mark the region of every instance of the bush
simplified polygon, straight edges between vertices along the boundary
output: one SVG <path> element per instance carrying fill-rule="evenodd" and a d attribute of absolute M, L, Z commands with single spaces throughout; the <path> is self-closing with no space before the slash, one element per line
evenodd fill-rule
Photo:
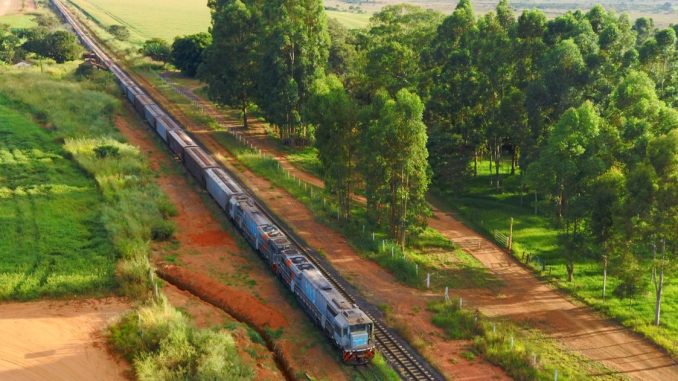
<path fill-rule="evenodd" d="M 143 307 L 124 316 L 121 321 L 111 327 L 109 333 L 109 340 L 113 346 L 123 354 L 129 361 L 133 362 L 136 375 L 139 380 L 184 380 L 188 379 L 209 380 L 249 380 L 253 378 L 253 371 L 247 366 L 241 363 L 233 337 L 227 331 L 199 330 L 192 326 L 186 317 L 168 303 L 164 297 L 157 302 Z"/>
<path fill-rule="evenodd" d="M 150 284 L 149 274 L 151 270 L 150 264 L 147 258 L 143 257 L 137 257 L 132 259 L 124 259 L 119 261 L 116 270 L 116 275 L 119 285 L 120 294 L 131 298 L 140 299 L 144 299 L 148 297 L 150 293 L 151 283 Z"/>
<path fill-rule="evenodd" d="M 437 326 L 443 328 L 449 337 L 455 339 L 469 339 L 482 334 L 482 329 L 478 318 L 478 314 L 468 310 L 463 310 L 459 308 L 459 300 L 458 299 L 445 303 L 435 303 L 429 304 L 428 309 L 435 314 L 432 322 Z"/>
<path fill-rule="evenodd" d="M 129 39 L 130 35 L 130 33 L 127 27 L 122 25 L 110 25 L 107 31 L 117 39 L 121 41 L 125 41 Z"/>
<path fill-rule="evenodd" d="M 100 159 L 106 158 L 110 156 L 111 157 L 118 157 L 119 155 L 119 148 L 115 146 L 109 145 L 102 145 L 95 148 L 94 149 L 95 155 Z"/>
<path fill-rule="evenodd" d="M 646 273 L 638 261 L 635 255 L 628 253 L 624 253 L 614 262 L 618 262 L 615 273 L 620 282 L 613 292 L 618 298 L 625 298 L 635 296 L 639 294 L 645 290 L 648 282 L 646 278 Z"/>
<path fill-rule="evenodd" d="M 165 220 L 159 220 L 151 229 L 151 236 L 154 241 L 167 241 L 171 239 L 175 232 L 176 228 L 175 224 L 171 221 Z"/>
<path fill-rule="evenodd" d="M 154 39 L 147 40 L 139 51 L 143 55 L 149 57 L 155 61 L 159 61 L 165 63 L 170 61 L 171 57 L 172 51 L 171 47 L 168 42 L 162 39 L 158 38 L 152 38 Z"/>

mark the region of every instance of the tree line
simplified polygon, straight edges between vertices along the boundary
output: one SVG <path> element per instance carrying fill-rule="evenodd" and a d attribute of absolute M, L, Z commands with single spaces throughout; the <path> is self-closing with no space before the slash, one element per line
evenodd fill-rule
<path fill-rule="evenodd" d="M 34 17 L 37 26 L 32 28 L 12 28 L 6 24 L 0 24 L 0 63 L 11 64 L 24 60 L 32 54 L 40 58 L 48 58 L 60 63 L 73 60 L 80 56 L 82 49 L 73 33 L 61 29 L 61 25 L 57 19 L 51 16 L 37 13 Z"/>
<path fill-rule="evenodd" d="M 630 294 L 642 288 L 643 264 L 652 263 L 656 297 L 656 321 L 658 325 L 664 275 L 672 265 L 678 239 L 678 81 L 677 26 L 657 30 L 649 18 L 630 19 L 596 6 L 588 11 L 569 12 L 550 20 L 538 9 L 515 14 L 507 0 L 501 0 L 494 11 L 477 17 L 469 0 L 461 0 L 451 16 L 409 5 L 388 6 L 373 16 L 367 29 L 348 30 L 324 15 L 321 0 L 212 0 L 212 42 L 201 55 L 197 75 L 206 81 L 211 99 L 241 109 L 245 127 L 249 110 L 255 108 L 278 130 L 281 140 L 290 144 L 313 144 L 317 147 L 326 184 L 338 201 L 342 218 L 351 219 L 351 197 L 358 192 L 366 195 L 370 222 L 387 226 L 393 238 L 404 245 L 407 233 L 415 233 L 424 226 L 427 210 L 425 195 L 431 181 L 438 187 L 461 191 L 477 174 L 481 158 L 488 157 L 494 190 L 502 192 L 501 162 L 510 161 L 511 175 L 520 177 L 521 193 L 535 193 L 549 204 L 570 281 L 574 279 L 577 262 L 584 257 L 600 259 L 606 280 L 608 263 L 620 263 L 615 274 L 622 282 L 619 293 Z"/>

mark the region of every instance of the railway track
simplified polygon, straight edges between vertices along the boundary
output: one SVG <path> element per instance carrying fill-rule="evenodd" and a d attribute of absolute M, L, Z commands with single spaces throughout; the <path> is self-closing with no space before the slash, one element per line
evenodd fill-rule
<path fill-rule="evenodd" d="M 229 168 L 223 168 L 238 182 L 257 203 L 267 216 L 280 227 L 290 240 L 300 248 L 307 257 L 348 300 L 357 305 L 374 321 L 376 346 L 385 359 L 395 370 L 404 381 L 435 381 L 444 380 L 444 377 L 427 362 L 400 336 L 384 324 L 383 313 L 365 300 L 324 258 L 311 248 L 284 222 L 279 219 L 256 195 L 245 183 L 239 174 Z M 95 53 L 107 56 L 112 62 L 115 56 L 107 53 L 91 32 L 83 33 L 88 28 L 83 24 L 58 0 L 51 0 L 68 23 L 78 23 L 72 27 L 82 40 L 87 39 L 96 46 Z M 162 99 L 153 99 L 160 105 L 181 125 L 190 125 L 178 108 Z M 125 72 L 138 86 L 153 98 L 157 98 L 156 91 L 149 91 L 147 81 L 139 79 L 136 75 L 124 69 L 118 64 L 121 70 Z M 185 131 L 190 133 L 189 129 Z"/>

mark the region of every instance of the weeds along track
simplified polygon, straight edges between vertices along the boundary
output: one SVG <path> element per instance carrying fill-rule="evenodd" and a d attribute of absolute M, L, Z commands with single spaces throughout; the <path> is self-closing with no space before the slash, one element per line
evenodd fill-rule
<path fill-rule="evenodd" d="M 292 242 L 298 246 L 302 251 L 339 291 L 350 301 L 358 305 L 375 323 L 375 336 L 377 347 L 388 363 L 393 367 L 403 380 L 410 380 L 417 381 L 422 380 L 433 381 L 444 380 L 443 376 L 436 370 L 413 348 L 399 335 L 385 325 L 383 312 L 365 300 L 354 287 L 347 282 L 326 259 L 306 244 L 285 222 L 280 220 L 267 206 L 245 183 L 238 173 L 220 165 L 224 170 L 236 180 L 239 184 L 256 202 L 261 209 L 271 220 L 279 226 Z M 91 45 L 93 51 L 104 61 L 109 59 L 113 62 L 114 55 L 107 54 L 101 44 L 94 37 L 93 33 L 87 32 L 85 26 L 79 22 L 59 0 L 51 0 L 63 17 L 73 28 L 85 45 Z M 135 83 L 141 89 L 148 95 L 181 125 L 185 127 L 191 124 L 178 108 L 160 97 L 145 80 L 138 78 L 135 74 L 120 67 Z M 211 153 L 198 138 L 194 140 L 207 152 Z M 186 132 L 191 135 L 190 129 L 184 128 Z"/>

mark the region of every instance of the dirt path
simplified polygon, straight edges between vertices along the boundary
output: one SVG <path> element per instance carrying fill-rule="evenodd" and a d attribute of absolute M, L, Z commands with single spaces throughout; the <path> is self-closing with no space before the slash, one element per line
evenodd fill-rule
<path fill-rule="evenodd" d="M 216 135 L 225 133 L 202 129 L 183 116 L 180 110 L 165 101 L 184 125 L 213 153 L 214 157 L 236 173 L 240 173 L 241 178 L 268 206 L 272 211 L 283 218 L 309 245 L 325 254 L 332 264 L 358 288 L 373 305 L 387 304 L 393 308 L 388 317 L 392 325 L 402 330 L 410 342 L 414 345 L 445 375 L 456 380 L 494 379 L 499 380 L 509 379 L 501 369 L 479 359 L 469 361 L 460 355 L 467 343 L 460 341 L 450 341 L 445 338 L 442 330 L 432 324 L 432 314 L 426 310 L 427 302 L 434 298 L 440 298 L 440 294 L 423 292 L 401 285 L 392 275 L 376 264 L 360 257 L 342 235 L 316 220 L 314 215 L 302 204 L 285 191 L 243 167 L 226 149 L 217 142 Z M 159 92 L 152 91 L 153 97 L 157 100 L 165 99 Z"/>
<path fill-rule="evenodd" d="M 498 296 L 485 292 L 472 292 L 462 291 L 466 298 L 488 315 L 506 317 L 519 321 L 529 321 L 539 328 L 565 343 L 568 347 L 633 378 L 647 380 L 678 380 L 678 364 L 652 344 L 586 307 L 577 305 L 551 287 L 537 280 L 531 272 L 519 265 L 507 254 L 491 242 L 458 221 L 453 214 L 434 205 L 432 217 L 428 224 L 438 230 L 446 237 L 460 246 L 475 257 L 505 284 Z M 277 158 L 283 167 L 296 177 L 316 186 L 324 187 L 322 180 L 292 165 L 266 133 L 260 121 L 252 121 L 250 129 L 242 132 L 254 146 Z M 212 114 L 219 111 L 203 101 L 202 107 Z M 331 256 L 334 262 L 351 260 L 334 258 L 340 255 L 340 250 L 335 250 Z M 297 218 L 293 225 L 311 229 Z M 236 118 L 230 120 L 237 126 Z M 351 266 L 345 266 L 349 272 Z M 329 233 L 323 230 L 322 235 Z"/>
<path fill-rule="evenodd" d="M 299 371 L 303 370 L 320 379 L 343 380 L 347 379 L 344 368 L 339 363 L 335 352 L 311 324 L 303 312 L 290 303 L 292 298 L 283 288 L 258 257 L 247 250 L 242 249 L 230 233 L 225 228 L 229 223 L 224 215 L 215 207 L 211 210 L 207 205 L 213 206 L 210 200 L 205 203 L 206 194 L 180 172 L 180 165 L 171 158 L 159 139 L 134 117 L 116 119 L 116 125 L 129 142 L 140 148 L 151 159 L 151 166 L 158 174 L 157 182 L 180 212 L 174 219 L 177 226 L 176 239 L 179 247 L 172 249 L 157 249 L 153 257 L 156 262 L 172 260 L 179 266 L 198 273 L 212 281 L 218 281 L 250 295 L 285 317 L 286 323 L 279 344 L 283 349 L 292 368 Z M 266 319 L 268 312 L 257 309 L 253 304 L 242 308 L 249 308 L 248 314 Z M 131 114 L 132 109 L 127 106 Z"/>
<path fill-rule="evenodd" d="M 591 358 L 638 380 L 678 380 L 678 364 L 650 343 L 617 324 L 602 317 L 589 308 L 575 304 L 550 286 L 538 281 L 530 271 L 519 265 L 504 251 L 457 220 L 452 213 L 434 207 L 433 215 L 428 224 L 439 231 L 470 253 L 506 283 L 500 293 L 501 297 L 484 298 L 474 301 L 486 314 L 511 318 L 518 321 L 530 321 L 539 328 L 559 339 L 569 347 Z"/>
<path fill-rule="evenodd" d="M 115 359 L 107 351 L 104 329 L 117 317 L 131 307 L 125 302 L 116 298 L 66 301 L 41 301 L 37 302 L 0 304 L 0 381 L 34 381 L 50 380 L 55 381 L 128 380 L 129 367 L 124 361 Z"/>

